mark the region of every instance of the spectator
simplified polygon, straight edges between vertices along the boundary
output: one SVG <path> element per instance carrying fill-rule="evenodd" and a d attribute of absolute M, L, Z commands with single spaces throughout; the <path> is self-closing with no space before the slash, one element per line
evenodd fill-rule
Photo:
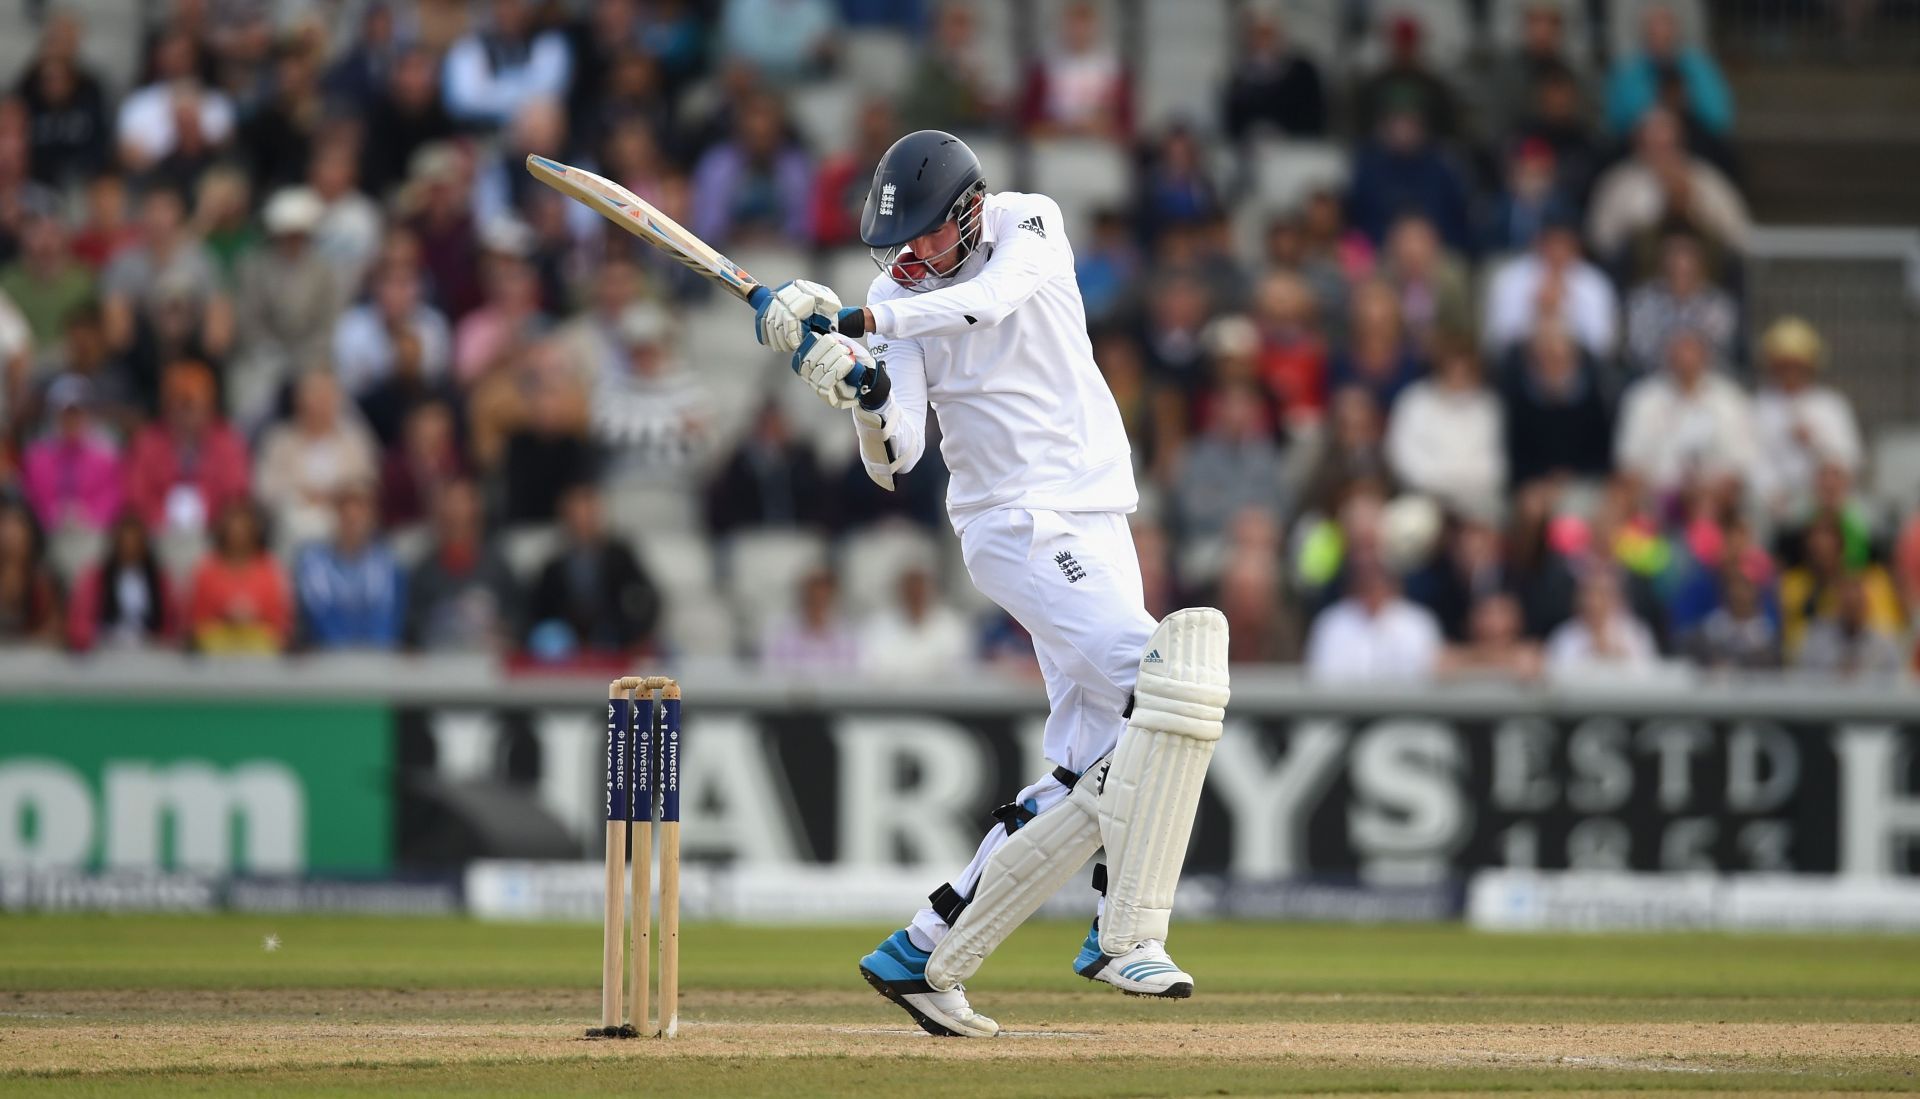
<path fill-rule="evenodd" d="M 1319 451 L 1312 464 L 1300 499 L 1302 510 L 1329 516 L 1352 486 L 1363 482 L 1383 486 L 1390 482 L 1390 466 L 1385 455 L 1382 412 L 1368 390 L 1352 387 L 1336 390 L 1330 400 L 1328 424 L 1321 437 Z"/>
<path fill-rule="evenodd" d="M 529 599 L 527 645 L 538 655 L 549 658 L 571 654 L 610 656 L 630 655 L 651 645 L 661 606 L 659 591 L 628 547 L 606 533 L 601 496 L 590 484 L 574 484 L 561 494 L 559 505 L 563 543 L 557 554 L 542 570 Z"/>
<path fill-rule="evenodd" d="M 589 396 L 578 375 L 567 366 L 556 343 L 544 342 L 533 347 L 524 359 L 486 377 L 473 387 L 469 401 L 470 447 L 479 472 L 497 477 L 504 490 L 504 521 L 510 523 L 545 522 L 555 518 L 555 487 L 592 482 L 598 473 L 598 456 L 589 435 Z M 597 495 L 593 502 L 597 516 L 601 503 Z"/>
<path fill-rule="evenodd" d="M 1426 565 L 1410 575 L 1406 585 L 1408 597 L 1430 610 L 1448 641 L 1458 643 L 1469 641 L 1475 609 L 1486 597 L 1510 588 L 1513 578 L 1504 558 L 1501 533 L 1493 521 L 1466 513 L 1449 521 L 1440 550 Z"/>
<path fill-rule="evenodd" d="M 342 484 L 334 493 L 330 540 L 310 543 L 297 552 L 293 568 L 303 644 L 318 650 L 365 649 L 386 650 L 398 647 L 406 604 L 405 576 L 389 549 L 379 542 L 375 493 L 370 483 L 351 481 Z"/>
<path fill-rule="evenodd" d="M 131 512 L 122 512 L 111 525 L 104 558 L 81 574 L 68 613 L 67 642 L 76 653 L 102 648 L 123 649 L 148 648 L 171 644 L 178 626 L 174 597 L 143 523 Z"/>
<path fill-rule="evenodd" d="M 1911 609 L 1916 615 L 1920 615 L 1920 509 L 1909 514 L 1897 537 L 1893 555 L 1893 561 L 1903 606 Z"/>
<path fill-rule="evenodd" d="M 1612 471 L 1613 412 L 1596 363 L 1570 339 L 1557 321 L 1538 324 L 1530 341 L 1509 353 L 1501 387 L 1509 482 L 1516 487 L 1540 478 L 1567 475 L 1597 477 Z"/>
<path fill-rule="evenodd" d="M 1420 121 L 1422 132 L 1444 140 L 1455 136 L 1458 117 L 1454 94 L 1447 82 L 1427 65 L 1423 55 L 1423 28 L 1418 16 L 1409 11 L 1391 15 L 1383 23 L 1387 59 L 1382 68 L 1361 82 L 1355 92 L 1355 114 L 1360 134 L 1375 133 L 1395 114 L 1409 112 Z"/>
<path fill-rule="evenodd" d="M 131 438 L 144 423 L 147 415 L 144 397 L 136 388 L 124 362 L 110 356 L 106 347 L 101 318 L 97 303 L 86 302 L 74 308 L 65 319 L 61 342 L 55 356 L 64 373 L 85 380 L 91 392 L 91 403 L 101 423 L 121 439 Z M 47 381 L 49 388 L 62 375 L 56 375 Z M 5 364 L 0 364 L 0 378 L 5 377 Z M 4 390 L 0 388 L 0 403 L 5 401 Z M 0 345 L 7 338 L 0 334 Z"/>
<path fill-rule="evenodd" d="M 382 520 L 390 526 L 410 524 L 426 518 L 431 503 L 445 487 L 464 476 L 465 469 L 456 434 L 456 423 L 450 402 L 429 394 L 407 408 L 395 445 L 390 446 L 382 460 L 381 477 Z"/>
<path fill-rule="evenodd" d="M 32 179 L 30 159 L 31 123 L 26 107 L 16 98 L 0 98 L 0 260 L 9 259 L 17 245 L 24 218 L 31 211 L 52 211 L 60 208 L 62 196 Z"/>
<path fill-rule="evenodd" d="M 795 436 L 777 398 L 762 402 L 751 427 L 705 491 L 707 527 L 717 539 L 739 530 L 769 527 L 823 527 L 830 521 L 830 497 L 813 446 Z"/>
<path fill-rule="evenodd" d="M 56 579 L 45 559 L 45 540 L 26 505 L 0 497 L 0 649 L 17 646 L 52 647 L 58 645 L 61 629 L 60 590 Z"/>
<path fill-rule="evenodd" d="M 1568 0 L 1528 0 L 1521 6 L 1518 48 L 1500 52 L 1476 84 L 1482 94 L 1485 139 L 1497 142 L 1511 134 L 1521 121 L 1520 113 L 1534 102 L 1540 82 L 1580 71 L 1583 61 L 1572 52 L 1566 34 Z M 1586 102 L 1579 103 L 1584 114 Z"/>
<path fill-rule="evenodd" d="M 432 55 L 418 47 L 403 49 L 395 59 L 367 113 L 363 181 L 368 194 L 386 196 L 406 178 L 409 164 L 421 148 L 446 140 L 454 134 L 454 124 L 441 99 Z"/>
<path fill-rule="evenodd" d="M 1389 416 L 1385 449 L 1397 480 L 1406 488 L 1433 496 L 1452 509 L 1478 515 L 1497 514 L 1507 477 L 1501 401 L 1482 382 L 1479 360 L 1470 344 L 1457 339 L 1442 340 L 1436 354 L 1432 376 L 1412 384 L 1394 405 Z"/>
<path fill-rule="evenodd" d="M 1825 364 L 1825 346 L 1817 330 L 1798 316 L 1785 316 L 1773 322 L 1762 337 L 1760 354 L 1765 380 L 1753 404 L 1758 465 L 1753 476 L 1769 514 L 1780 521 L 1806 514 L 1814 505 L 1816 481 L 1823 467 L 1834 466 L 1851 479 L 1861 468 L 1863 453 L 1860 431 L 1847 397 L 1831 387 L 1815 384 L 1815 377 Z"/>
<path fill-rule="evenodd" d="M 266 654 L 284 651 L 291 637 L 294 617 L 293 602 L 286 576 L 275 558 L 267 552 L 264 525 L 258 512 L 243 498 L 225 502 L 214 518 L 213 547 L 192 574 L 187 612 L 187 625 L 192 646 L 199 652 L 214 654 Z"/>
<path fill-rule="evenodd" d="M 1536 141 L 1552 152 L 1555 189 L 1569 205 L 1582 209 L 1603 155 L 1586 107 L 1583 83 L 1574 70 L 1562 65 L 1548 65 L 1537 75 L 1528 102 L 1528 111 L 1510 138 L 1516 148 Z"/>
<path fill-rule="evenodd" d="M 55 418 L 52 432 L 26 447 L 22 472 L 23 490 L 43 529 L 55 532 L 74 530 L 101 533 L 122 509 L 124 485 L 117 442 L 99 426 L 92 411 L 92 385 L 79 375 L 61 375 L 48 387 L 45 402 Z"/>
<path fill-rule="evenodd" d="M 1541 648 L 1522 634 L 1523 618 L 1518 600 L 1505 591 L 1491 591 L 1477 598 L 1472 605 L 1466 639 L 1462 642 L 1448 645 L 1441 654 L 1435 671 L 1440 678 L 1462 680 L 1487 679 L 1529 682 L 1538 679 L 1544 669 Z"/>
<path fill-rule="evenodd" d="M 974 659 L 971 628 L 959 612 L 938 600 L 932 576 L 925 568 L 913 567 L 901 572 L 896 583 L 894 603 L 875 614 L 861 630 L 855 646 L 864 660 L 861 670 L 867 675 L 891 677 L 904 681 L 928 681 L 971 669 Z"/>
<path fill-rule="evenodd" d="M 335 368 L 339 382 L 351 394 L 362 397 L 372 392 L 397 370 L 403 338 L 409 339 L 408 355 L 417 355 L 417 373 L 421 379 L 437 379 L 450 372 L 452 336 L 445 316 L 422 299 L 420 275 L 409 267 L 393 263 L 375 272 L 369 301 L 342 312 L 333 329 L 332 346 Z"/>
<path fill-rule="evenodd" d="M 1401 317 L 1412 341 L 1421 348 L 1429 351 L 1437 337 L 1471 338 L 1473 326 L 1468 274 L 1459 258 L 1445 250 L 1430 221 L 1417 214 L 1408 214 L 1395 221 L 1388 237 L 1382 276 L 1398 295 Z"/>
<path fill-rule="evenodd" d="M 85 219 L 71 241 L 72 252 L 83 264 L 96 273 L 102 272 L 125 251 L 137 247 L 141 239 L 141 228 L 127 218 L 126 188 L 122 177 L 109 172 L 91 177 L 85 188 Z"/>
<path fill-rule="evenodd" d="M 1155 278 L 1145 291 L 1142 343 L 1151 373 L 1156 381 L 1192 397 L 1206 382 L 1206 366 L 1203 334 L 1212 312 L 1212 305 L 1204 285 L 1194 277 L 1184 274 L 1171 274 Z"/>
<path fill-rule="evenodd" d="M 1619 136 L 1632 132 L 1658 103 L 1682 108 L 1688 120 L 1714 135 L 1724 135 L 1731 129 L 1733 109 L 1730 91 L 1715 62 L 1701 47 L 1682 43 L 1678 18 L 1672 8 L 1663 3 L 1648 7 L 1643 13 L 1639 49 L 1619 59 L 1608 79 L 1606 112 L 1608 127 Z"/>
<path fill-rule="evenodd" d="M 770 623 L 762 636 L 759 657 L 762 670 L 777 674 L 844 674 L 848 668 L 862 667 L 859 639 L 847 624 L 838 605 L 838 581 L 833 571 L 822 567 L 807 574 L 798 585 L 796 611 Z"/>
<path fill-rule="evenodd" d="M 524 224 L 509 221 L 490 224 L 485 235 L 486 253 L 483 263 L 484 298 L 482 304 L 459 321 L 454 331 L 453 378 L 458 384 L 470 386 L 476 379 L 495 372 L 525 354 L 526 348 L 546 333 L 552 322 L 542 310 L 539 277 L 526 258 L 531 250 L 531 233 Z"/>
<path fill-rule="evenodd" d="M 325 115 L 326 105 L 322 87 L 322 62 L 317 42 L 289 36 L 276 45 L 271 86 L 264 103 L 259 104 L 240 127 L 239 144 L 247 159 L 248 173 L 254 185 L 263 189 L 276 189 L 305 181 L 311 153 Z"/>
<path fill-rule="evenodd" d="M 1753 412 L 1746 394 L 1729 378 L 1712 367 L 1707 339 L 1689 329 L 1679 329 L 1670 340 L 1666 350 L 1666 369 L 1635 382 L 1623 397 L 1615 449 L 1615 463 L 1638 477 L 1652 491 L 1665 496 L 1677 492 L 1695 478 L 1744 480 L 1752 477 L 1759 457 L 1755 444 Z"/>
<path fill-rule="evenodd" d="M 359 189 L 359 150 L 350 131 L 323 133 L 313 148 L 307 183 L 322 204 L 323 212 L 314 230 L 314 247 L 334 268 L 344 287 L 356 290 L 362 283 L 378 249 L 384 220 L 380 208 Z"/>
<path fill-rule="evenodd" d="M 1467 182 L 1443 148 L 1431 139 L 1431 131 L 1419 112 L 1405 103 L 1394 102 L 1371 136 L 1356 152 L 1346 204 L 1348 221 L 1376 247 L 1382 244 L 1392 222 L 1408 213 L 1418 213 L 1431 223 L 1451 249 L 1464 253 L 1472 249 Z"/>
<path fill-rule="evenodd" d="M 401 207 L 411 211 L 403 224 L 417 243 L 421 266 L 432 291 L 432 303 L 455 323 L 481 304 L 483 292 L 480 231 L 470 208 L 472 166 L 465 151 L 452 143 L 424 146 L 416 155 L 410 167 L 410 180 L 399 200 Z"/>
<path fill-rule="evenodd" d="M 482 131 L 504 125 L 524 102 L 537 97 L 565 98 L 573 64 L 565 36 L 559 31 L 537 29 L 533 5 L 526 0 L 490 0 L 487 24 L 460 37 L 447 51 L 443 67 L 444 97 L 448 112 L 460 123 Z"/>
<path fill-rule="evenodd" d="M 1832 594 L 1835 605 L 1832 613 L 1809 623 L 1794 662 L 1796 668 L 1842 679 L 1888 678 L 1902 674 L 1906 662 L 1895 629 L 1881 623 L 1873 610 L 1873 598 L 1865 576 L 1849 573 L 1839 579 Z"/>
<path fill-rule="evenodd" d="M 1111 320 L 1128 305 L 1143 268 L 1142 255 L 1129 230 L 1126 218 L 1119 211 L 1104 209 L 1095 213 L 1091 240 L 1076 248 L 1075 271 L 1087 317 L 1093 324 Z"/>
<path fill-rule="evenodd" d="M 1702 667 L 1717 671 L 1771 671 L 1781 666 L 1781 646 L 1778 626 L 1767 613 L 1758 585 L 1739 568 L 1727 568 L 1721 575 L 1721 602 L 1683 642 L 1683 651 Z"/>
<path fill-rule="evenodd" d="M 1140 170 L 1136 220 L 1142 239 L 1153 241 L 1169 226 L 1197 226 L 1218 216 L 1221 208 L 1221 201 L 1204 162 L 1204 153 L 1195 134 L 1184 127 L 1174 126 L 1144 160 Z"/>
<path fill-rule="evenodd" d="M 1346 596 L 1319 614 L 1313 622 L 1306 641 L 1305 666 L 1308 678 L 1321 683 L 1370 682 L 1419 682 L 1428 679 L 1438 666 L 1443 644 L 1439 629 L 1429 611 L 1401 597 L 1395 578 L 1373 552 L 1361 552 L 1348 558 Z"/>
<path fill-rule="evenodd" d="M 1126 142 L 1133 132 L 1131 80 L 1116 49 L 1104 39 L 1099 10 L 1089 0 L 1071 0 L 1062 11 L 1055 43 L 1029 68 L 1022 97 L 1021 122 L 1030 135 L 1038 136 L 1074 136 Z"/>
<path fill-rule="evenodd" d="M 1334 389 L 1355 388 L 1365 389 L 1379 408 L 1388 412 L 1401 393 L 1425 371 L 1419 351 L 1403 326 L 1399 308 L 1399 298 L 1391 285 L 1377 279 L 1356 285 L 1351 301 L 1347 347 L 1334 355 L 1329 366 L 1330 384 Z"/>
<path fill-rule="evenodd" d="M 1571 221 L 1568 200 L 1556 168 L 1556 152 L 1546 141 L 1530 137 L 1515 143 L 1509 158 L 1505 186 L 1492 203 L 1481 230 L 1481 245 L 1485 254 L 1496 259 L 1532 249 L 1541 233 L 1550 222 Z"/>
<path fill-rule="evenodd" d="M 127 451 L 127 502 L 155 533 L 164 529 L 195 532 L 205 529 L 208 517 L 247 499 L 250 466 L 245 442 L 216 412 L 213 374 L 203 362 L 183 361 L 170 365 L 163 375 L 159 419 L 138 431 Z"/>
<path fill-rule="evenodd" d="M 1635 677 L 1647 676 L 1658 669 L 1658 653 L 1651 632 L 1631 611 L 1623 600 L 1621 579 L 1611 567 L 1591 567 L 1579 582 L 1576 616 L 1555 629 L 1547 640 L 1544 652 L 1546 670 L 1557 678 L 1578 677 L 1596 673 Z"/>
<path fill-rule="evenodd" d="M 1275 516 L 1285 515 L 1291 505 L 1283 474 L 1283 456 L 1265 427 L 1259 395 L 1249 382 L 1226 384 L 1213 398 L 1209 428 L 1190 443 L 1184 452 L 1172 498 L 1179 533 L 1185 541 L 1213 541 L 1222 537 L 1231 518 L 1248 507 Z"/>
<path fill-rule="evenodd" d="M 1604 360 L 1612 355 L 1617 341 L 1617 301 L 1612 285 L 1605 275 L 1581 256 L 1579 238 L 1570 220 L 1555 215 L 1543 225 L 1531 252 L 1500 263 L 1493 271 L 1487 287 L 1482 341 L 1489 353 L 1499 355 L 1530 338 L 1537 324 L 1556 319 L 1587 353 Z"/>
<path fill-rule="evenodd" d="M 362 8 L 358 25 L 353 28 L 349 42 L 325 73 L 323 85 L 329 105 L 341 113 L 361 118 L 374 103 L 379 91 L 407 54 L 407 48 L 400 44 L 394 7 L 390 0 L 374 0 Z"/>
<path fill-rule="evenodd" d="M 13 92 L 21 98 L 31 118 L 31 164 L 34 177 L 48 186 L 64 188 L 82 182 L 107 165 L 110 146 L 105 98 L 99 78 L 86 67 L 79 52 L 84 31 L 78 14 L 56 8 L 43 24 L 38 51 L 16 84 Z"/>
<path fill-rule="evenodd" d="M 1272 662 L 1298 651 L 1297 624 L 1282 602 L 1284 549 L 1281 516 L 1258 508 L 1246 508 L 1232 518 L 1218 551 L 1217 576 L 1213 577 L 1214 600 L 1231 624 L 1227 658 L 1234 663 Z M 1141 554 L 1150 609 L 1173 605 L 1170 592 L 1156 598 L 1155 569 L 1148 553 Z M 1136 529 L 1136 543 L 1143 541 Z"/>
<path fill-rule="evenodd" d="M 212 166 L 198 175 L 194 188 L 194 206 L 191 221 L 192 232 L 199 238 L 213 259 L 223 287 L 233 286 L 240 262 L 258 248 L 262 240 L 253 215 L 252 188 L 245 171 L 236 165 L 223 163 Z"/>
<path fill-rule="evenodd" d="M 1716 167 L 1688 153 L 1681 143 L 1680 125 L 1672 113 L 1660 107 L 1646 112 L 1636 129 L 1633 155 L 1611 167 L 1597 179 L 1588 208 L 1587 235 L 1598 255 L 1611 258 L 1622 254 L 1637 233 L 1668 223 L 1683 224 L 1717 248 L 1744 251 L 1750 225 L 1746 205 L 1732 184 Z"/>
<path fill-rule="evenodd" d="M 620 78 L 616 75 L 630 59 L 639 59 L 653 72 L 653 95 L 664 99 L 658 63 L 645 53 L 636 0 L 593 0 L 582 13 L 563 27 L 573 65 L 566 108 L 569 129 L 586 142 L 596 142 L 604 133 L 604 124 L 629 105 L 618 102 Z"/>
<path fill-rule="evenodd" d="M 1328 326 L 1329 336 L 1336 339 L 1344 333 L 1349 279 L 1365 268 L 1365 259 L 1356 259 L 1354 253 L 1365 251 L 1365 242 L 1345 227 L 1342 198 L 1328 188 L 1312 191 L 1298 212 L 1270 220 L 1264 241 L 1266 263 L 1271 268 L 1298 275 L 1311 287 L 1319 315 Z"/>
<path fill-rule="evenodd" d="M 374 481 L 379 469 L 376 447 L 369 433 L 354 417 L 331 373 L 314 369 L 300 377 L 294 389 L 292 420 L 270 427 L 262 437 L 256 472 L 257 494 L 269 510 L 286 547 L 331 537 L 333 519 L 339 514 L 338 495 L 351 486 Z"/>
<path fill-rule="evenodd" d="M 76 309 L 94 299 L 96 278 L 91 270 L 73 258 L 65 228 L 54 210 L 30 213 L 23 221 L 20 254 L 0 272 L 0 292 L 17 307 L 43 362 L 59 346 L 67 318 Z"/>
<path fill-rule="evenodd" d="M 233 317 L 229 299 L 218 289 L 220 282 L 212 256 L 186 226 L 184 197 L 177 191 L 160 187 L 146 194 L 141 205 L 142 244 L 122 252 L 105 271 L 100 284 L 107 337 L 112 350 L 124 352 L 162 323 L 161 312 L 171 302 L 187 309 L 185 316 L 207 353 L 222 354 L 231 341 Z"/>
<path fill-rule="evenodd" d="M 622 371 L 593 378 L 591 432 L 611 459 L 605 475 L 609 482 L 678 488 L 687 482 L 690 469 L 707 445 L 709 428 L 704 389 L 696 375 L 684 368 L 675 351 L 670 317 L 655 303 L 637 303 L 627 308 L 620 327 L 626 353 Z"/>
<path fill-rule="evenodd" d="M 1242 52 L 1231 68 L 1223 98 L 1223 127 L 1229 138 L 1242 143 L 1259 127 L 1287 137 L 1318 138 L 1326 134 L 1328 111 L 1321 74 L 1312 60 L 1289 43 L 1279 20 L 1271 12 L 1254 7 L 1248 9 L 1239 43 Z"/>
<path fill-rule="evenodd" d="M 1783 645 L 1790 662 L 1800 665 L 1802 649 L 1817 622 L 1852 630 L 1862 625 L 1871 632 L 1895 636 L 1904 624 L 1897 591 L 1885 569 L 1877 564 L 1851 565 L 1846 558 L 1844 533 L 1837 518 L 1825 517 L 1815 522 L 1804 535 L 1804 563 L 1787 570 L 1780 579 L 1780 600 Z M 1858 599 L 1858 606 L 1842 605 Z"/>
<path fill-rule="evenodd" d="M 433 497 L 433 537 L 423 557 L 407 579 L 407 610 L 402 639 L 408 649 L 435 652 L 466 651 L 499 651 L 507 645 L 517 613 L 517 590 L 514 576 L 494 542 L 486 537 L 480 494 L 471 481 L 455 479 L 442 484 Z"/>
<path fill-rule="evenodd" d="M 782 84 L 790 84 L 827 72 L 835 60 L 840 18 L 837 6 L 830 0 L 727 0 L 718 32 L 724 54 L 745 60 L 761 73 Z"/>
<path fill-rule="evenodd" d="M 765 92 L 756 92 L 738 106 L 733 135 L 707 151 L 695 168 L 692 229 L 705 241 L 743 243 L 777 241 L 794 242 L 808 239 L 808 196 L 811 192 L 811 173 L 804 151 L 787 136 L 780 102 Z"/>
<path fill-rule="evenodd" d="M 873 97 L 861 106 L 853 145 L 823 161 L 815 178 L 811 204 L 812 240 L 824 248 L 858 243 L 862 210 L 879 159 L 902 133 L 888 98 Z"/>
<path fill-rule="evenodd" d="M 975 12 L 968 0 L 945 0 L 934 16 L 930 33 L 919 49 L 902 107 L 903 125 L 916 129 L 943 127 L 962 132 L 994 126 L 1002 115 L 1002 98 L 983 76 Z"/>
<path fill-rule="evenodd" d="M 262 216 L 271 243 L 268 249 L 253 253 L 241 263 L 237 309 L 237 352 L 231 375 L 229 403 L 243 425 L 264 423 L 289 380 L 302 369 L 325 363 L 335 323 L 347 300 L 347 289 L 334 269 L 313 247 L 313 234 L 323 214 L 322 203 L 309 188 L 286 188 L 271 196 Z"/>
<path fill-rule="evenodd" d="M 547 197 L 551 190 L 525 170 L 528 155 L 556 158 L 565 156 L 569 147 L 566 115 L 560 100 L 536 97 L 523 103 L 515 112 L 507 131 L 486 150 L 475 155 L 471 206 L 484 243 L 500 224 L 517 224 L 541 200 Z"/>
<path fill-rule="evenodd" d="M 1255 294 L 1254 315 L 1260 341 L 1257 355 L 1259 376 L 1277 410 L 1283 427 L 1291 432 L 1317 427 L 1326 405 L 1327 350 L 1312 289 L 1304 279 L 1288 271 L 1273 271 L 1263 278 Z"/>
<path fill-rule="evenodd" d="M 221 91 L 202 86 L 196 68 L 196 45 L 185 31 L 171 30 L 163 32 L 154 42 L 151 54 L 152 79 L 144 86 L 128 94 L 120 106 L 116 123 L 116 136 L 121 162 L 129 172 L 145 172 L 180 150 L 183 136 L 212 148 L 225 144 L 235 129 L 235 109 L 230 99 Z"/>
<path fill-rule="evenodd" d="M 1660 279 L 1638 285 L 1628 297 L 1626 316 L 1626 349 L 1629 366 L 1642 374 L 1657 369 L 1671 336 L 1681 328 L 1691 329 L 1707 341 L 1714 362 L 1731 362 L 1739 314 L 1730 294 L 1707 280 L 1702 244 L 1697 237 L 1683 230 L 1663 236 Z"/>

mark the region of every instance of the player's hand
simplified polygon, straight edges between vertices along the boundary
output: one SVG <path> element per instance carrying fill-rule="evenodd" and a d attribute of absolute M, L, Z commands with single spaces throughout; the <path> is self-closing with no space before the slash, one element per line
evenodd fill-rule
<path fill-rule="evenodd" d="M 873 393 L 886 383 L 881 368 L 867 348 L 855 340 L 833 333 L 816 335 L 809 332 L 793 356 L 792 369 L 831 406 L 837 409 L 851 409 L 865 396 Z"/>
<path fill-rule="evenodd" d="M 805 280 L 792 280 L 779 287 L 756 308 L 756 337 L 761 344 L 787 353 L 798 350 L 806 334 L 830 332 L 842 306 L 837 296 L 828 286 Z"/>

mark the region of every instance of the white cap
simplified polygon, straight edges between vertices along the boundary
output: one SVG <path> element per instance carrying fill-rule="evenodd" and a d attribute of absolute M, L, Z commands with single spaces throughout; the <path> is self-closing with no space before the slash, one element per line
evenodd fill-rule
<path fill-rule="evenodd" d="M 291 187 L 275 191 L 263 210 L 263 221 L 269 235 L 311 234 L 325 215 L 325 205 L 317 193 L 308 187 Z"/>

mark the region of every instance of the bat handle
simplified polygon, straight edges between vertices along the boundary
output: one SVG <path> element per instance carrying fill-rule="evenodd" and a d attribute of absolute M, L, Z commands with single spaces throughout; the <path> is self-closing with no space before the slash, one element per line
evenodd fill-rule
<path fill-rule="evenodd" d="M 763 285 L 757 285 L 747 295 L 747 302 L 757 310 L 762 309 L 772 299 L 772 291 Z"/>

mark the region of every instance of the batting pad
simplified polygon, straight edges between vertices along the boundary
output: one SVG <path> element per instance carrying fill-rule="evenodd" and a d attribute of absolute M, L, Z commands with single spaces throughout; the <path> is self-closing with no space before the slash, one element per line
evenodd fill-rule
<path fill-rule="evenodd" d="M 1175 891 L 1183 865 L 1206 771 L 1223 730 L 1222 722 L 1228 697 L 1228 624 L 1222 612 L 1212 608 L 1188 608 L 1170 614 L 1155 631 L 1142 658 L 1131 716 L 1112 757 L 1098 804 L 1100 834 L 1107 850 L 1108 890 L 1098 933 L 1103 954 L 1121 956 L 1145 939 L 1166 939 Z"/>
<path fill-rule="evenodd" d="M 970 977 L 993 950 L 1080 870 L 1100 845 L 1095 766 L 1061 802 L 1022 825 L 989 857 L 969 903 L 930 956 L 925 971 L 928 985 L 941 992 Z"/>

